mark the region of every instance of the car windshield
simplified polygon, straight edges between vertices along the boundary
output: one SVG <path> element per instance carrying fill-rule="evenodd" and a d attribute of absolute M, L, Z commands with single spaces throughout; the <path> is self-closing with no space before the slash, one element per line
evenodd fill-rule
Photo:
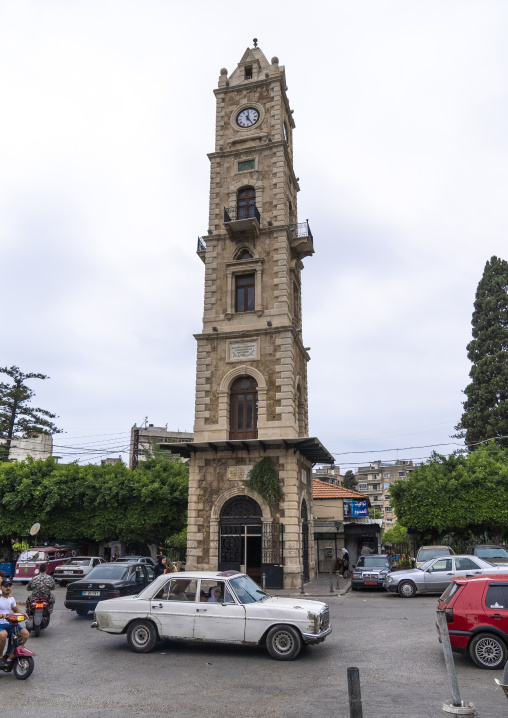
<path fill-rule="evenodd" d="M 435 559 L 431 559 L 429 560 L 421 566 L 420 565 L 419 570 L 425 571 L 427 569 L 433 564 L 434 560 Z"/>
<path fill-rule="evenodd" d="M 87 574 L 86 580 L 90 579 L 109 580 L 123 580 L 127 578 L 129 572 L 129 568 L 122 565 L 108 564 L 104 564 L 93 569 Z"/>
<path fill-rule="evenodd" d="M 44 560 L 45 556 L 44 551 L 30 550 L 22 552 L 18 559 L 19 562 L 26 561 Z"/>
<path fill-rule="evenodd" d="M 244 604 L 261 601 L 268 596 L 253 580 L 246 576 L 242 576 L 237 578 L 231 579 L 230 583 L 236 594 L 240 602 Z"/>
<path fill-rule="evenodd" d="M 69 560 L 65 562 L 66 563 L 61 566 L 85 566 L 89 565 L 91 559 L 87 558 L 73 558 Z"/>
<path fill-rule="evenodd" d="M 508 552 L 502 547 L 493 547 L 489 548 L 476 548 L 476 555 L 483 559 L 508 559 Z"/>
<path fill-rule="evenodd" d="M 417 561 L 427 561 L 432 558 L 451 555 L 450 549 L 442 547 L 435 547 L 437 548 L 420 549 L 417 556 Z"/>
<path fill-rule="evenodd" d="M 367 567 L 376 567 L 389 568 L 390 564 L 387 558 L 383 556 L 362 556 L 358 559 L 357 566 L 358 568 Z"/>

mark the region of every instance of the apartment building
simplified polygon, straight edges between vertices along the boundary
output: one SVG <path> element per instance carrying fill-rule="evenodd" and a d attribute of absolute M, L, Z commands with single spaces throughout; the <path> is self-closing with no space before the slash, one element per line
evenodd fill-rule
<path fill-rule="evenodd" d="M 357 490 L 368 496 L 372 507 L 380 511 L 383 523 L 382 527 L 384 531 L 393 527 L 397 520 L 391 504 L 390 485 L 400 479 L 407 479 L 418 466 L 410 460 L 398 460 L 394 462 L 386 462 L 376 461 L 366 466 L 359 467 L 356 473 L 358 483 Z"/>

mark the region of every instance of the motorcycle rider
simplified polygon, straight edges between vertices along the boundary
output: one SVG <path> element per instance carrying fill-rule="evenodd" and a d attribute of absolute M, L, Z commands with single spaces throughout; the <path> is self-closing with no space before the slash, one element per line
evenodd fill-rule
<path fill-rule="evenodd" d="M 26 586 L 27 591 L 32 591 L 32 600 L 40 598 L 46 598 L 50 600 L 49 612 L 52 613 L 55 600 L 55 596 L 51 593 L 56 587 L 53 577 L 47 575 L 47 563 L 42 563 L 39 567 L 39 574 L 31 579 Z"/>
<path fill-rule="evenodd" d="M 9 579 L 4 579 L 1 584 L 0 607 L 0 665 L 6 665 L 10 659 L 8 653 L 3 657 L 3 653 L 8 636 L 14 631 L 14 627 L 5 619 L 8 613 L 23 613 L 17 607 L 15 599 L 11 594 L 12 590 L 12 581 Z M 23 645 L 25 644 L 30 634 L 22 622 L 19 626 L 23 626 L 20 631 Z"/>

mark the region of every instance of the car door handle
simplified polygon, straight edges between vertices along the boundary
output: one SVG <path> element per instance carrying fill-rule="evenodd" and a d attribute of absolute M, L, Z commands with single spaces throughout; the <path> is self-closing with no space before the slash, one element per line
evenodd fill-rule
<path fill-rule="evenodd" d="M 447 573 L 448 577 L 449 576 L 455 575 L 452 573 Z"/>
<path fill-rule="evenodd" d="M 163 608 L 163 604 L 161 603 L 160 603 L 157 605 L 152 604 L 152 608 Z"/>
<path fill-rule="evenodd" d="M 205 612 L 208 610 L 205 608 L 198 608 L 197 607 L 196 612 Z"/>
<path fill-rule="evenodd" d="M 499 614 L 494 614 L 489 616 L 491 618 L 498 619 L 502 619 L 503 617 L 503 615 Z"/>

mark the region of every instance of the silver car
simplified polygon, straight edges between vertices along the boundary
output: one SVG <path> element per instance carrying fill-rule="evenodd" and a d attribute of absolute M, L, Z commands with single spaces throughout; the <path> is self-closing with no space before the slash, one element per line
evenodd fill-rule
<path fill-rule="evenodd" d="M 452 556 L 444 556 L 431 559 L 425 563 L 419 568 L 392 572 L 387 575 L 383 583 L 383 587 L 390 592 L 396 592 L 403 597 L 412 597 L 417 593 L 432 593 L 441 594 L 448 586 L 454 577 L 507 572 L 507 568 L 496 566 L 485 560 L 467 555 L 454 555 Z"/>
<path fill-rule="evenodd" d="M 56 567 L 53 576 L 54 580 L 61 586 L 64 586 L 71 582 L 82 579 L 95 567 L 106 562 L 103 558 L 99 557 L 83 556 L 77 556 L 70 559 L 64 563 Z"/>

